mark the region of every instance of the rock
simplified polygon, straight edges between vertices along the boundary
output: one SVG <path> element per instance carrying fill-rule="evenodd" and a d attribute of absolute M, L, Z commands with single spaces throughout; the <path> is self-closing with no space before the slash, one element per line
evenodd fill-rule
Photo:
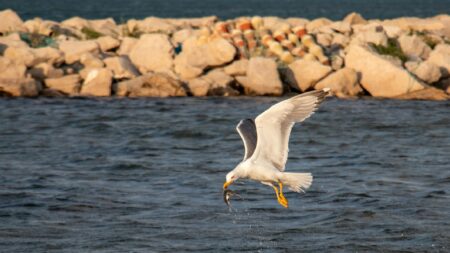
<path fill-rule="evenodd" d="M 351 12 L 353 13 L 348 14 L 343 20 L 343 22 L 345 22 L 351 25 L 355 25 L 360 24 L 358 25 L 363 25 L 368 23 L 368 21 L 362 17 L 359 13 Z"/>
<path fill-rule="evenodd" d="M 0 94 L 5 94 L 9 96 L 18 97 L 34 97 L 38 95 L 42 87 L 41 86 L 38 82 L 30 78 L 24 78 L 6 79 L 0 78 Z"/>
<path fill-rule="evenodd" d="M 357 45 L 351 45 L 345 58 L 346 66 L 355 70 L 361 74 L 361 78 L 360 82 L 363 88 L 369 92 L 373 97 L 394 97 L 411 92 L 426 88 L 424 84 L 418 81 L 402 67 L 396 65 L 382 57 L 368 47 Z"/>
<path fill-rule="evenodd" d="M 368 30 L 366 31 L 362 31 L 356 34 L 351 40 L 351 44 L 357 44 L 364 45 L 368 43 L 371 43 L 377 45 L 387 46 L 388 44 L 388 38 L 384 30 L 378 31 Z"/>
<path fill-rule="evenodd" d="M 77 30 L 80 30 L 85 27 L 90 27 L 90 25 L 89 21 L 80 17 L 72 17 L 61 22 L 61 25 L 73 28 Z"/>
<path fill-rule="evenodd" d="M 288 67 L 291 73 L 288 83 L 294 88 L 303 92 L 313 87 L 320 80 L 329 74 L 332 70 L 332 68 L 324 65 L 317 61 L 313 61 L 300 59 L 290 64 Z"/>
<path fill-rule="evenodd" d="M 214 23 L 218 20 L 217 16 L 205 16 L 207 17 L 193 18 L 184 18 L 166 19 L 166 21 L 178 27 L 187 27 L 200 28 L 213 26 Z"/>
<path fill-rule="evenodd" d="M 236 48 L 226 40 L 217 36 L 212 36 L 207 38 L 197 37 L 191 37 L 183 43 L 183 49 L 180 54 L 175 57 L 175 72 L 180 75 L 181 79 L 188 80 L 199 76 L 205 68 L 223 65 L 233 60 L 236 53 Z"/>
<path fill-rule="evenodd" d="M 138 30 L 144 33 L 162 33 L 169 34 L 173 33 L 176 29 L 176 26 L 175 26 L 166 20 L 161 18 L 153 17 L 149 17 L 145 19 L 137 22 L 137 30 Z"/>
<path fill-rule="evenodd" d="M 335 31 L 336 31 L 342 34 L 350 34 L 352 31 L 351 25 L 347 22 L 339 21 L 335 22 L 334 22 L 328 26 Z"/>
<path fill-rule="evenodd" d="M 103 36 L 96 39 L 96 40 L 101 50 L 104 52 L 110 51 L 110 50 L 118 48 L 120 45 L 120 41 L 110 36 Z"/>
<path fill-rule="evenodd" d="M 333 55 L 331 58 L 331 66 L 333 70 L 338 70 L 342 68 L 344 64 L 344 58 L 339 55 Z"/>
<path fill-rule="evenodd" d="M 315 85 L 314 88 L 318 90 L 325 88 L 330 88 L 333 94 L 338 97 L 352 97 L 357 96 L 363 92 L 363 91 L 359 84 L 358 80 L 358 76 L 355 70 L 348 68 L 343 68 L 329 75 Z"/>
<path fill-rule="evenodd" d="M 211 83 L 211 88 L 224 87 L 229 87 L 229 86 L 234 80 L 231 76 L 227 75 L 223 70 L 219 69 L 215 69 L 210 71 L 202 78 L 204 79 Z"/>
<path fill-rule="evenodd" d="M 154 72 L 164 72 L 168 71 L 172 68 L 173 62 L 173 48 L 171 44 L 167 35 L 161 34 L 146 34 L 141 36 L 139 40 L 131 51 L 129 56 L 134 65 L 139 69 L 141 73 Z"/>
<path fill-rule="evenodd" d="M 81 56 L 86 53 L 98 54 L 99 52 L 99 46 L 97 42 L 95 41 L 89 40 L 91 41 L 64 41 L 59 44 L 59 49 L 64 53 L 65 57 L 65 62 L 68 64 L 72 64 L 80 60 Z"/>
<path fill-rule="evenodd" d="M 157 97 L 180 96 L 186 96 L 187 94 L 180 81 L 172 78 L 164 73 L 149 73 L 131 80 L 118 83 L 116 87 L 116 95 L 120 96 L 139 97 Z"/>
<path fill-rule="evenodd" d="M 117 54 L 120 55 L 129 55 L 132 50 L 137 43 L 138 41 L 138 39 L 128 37 L 124 37 L 122 40 L 122 41 L 118 50 L 117 49 Z"/>
<path fill-rule="evenodd" d="M 106 64 L 106 67 L 112 71 L 114 79 L 123 79 L 127 78 L 129 79 L 137 77 L 140 74 L 133 64 L 131 62 L 127 56 L 119 56 L 115 57 L 111 57 L 104 59 L 104 63 Z"/>
<path fill-rule="evenodd" d="M 4 52 L 4 57 L 5 57 L 19 64 L 23 64 L 27 66 L 28 67 L 30 67 L 38 63 L 36 60 L 36 56 L 31 48 L 25 47 L 8 47 Z"/>
<path fill-rule="evenodd" d="M 450 99 L 450 95 L 444 91 L 433 87 L 429 87 L 424 89 L 412 92 L 395 97 L 396 99 L 415 100 L 441 100 L 441 101 Z"/>
<path fill-rule="evenodd" d="M 288 24 L 285 20 L 278 17 L 274 17 L 272 16 L 270 17 L 263 17 L 263 21 L 264 27 L 268 29 L 273 32 L 274 32 L 280 29 L 280 27 L 289 26 L 289 22 Z"/>
<path fill-rule="evenodd" d="M 10 9 L 5 9 L 7 10 L 0 11 L 0 21 L 1 19 L 0 26 L 0 34 L 4 34 L 16 31 L 24 31 L 24 25 L 22 20 L 15 12 Z"/>
<path fill-rule="evenodd" d="M 335 34 L 331 43 L 333 45 L 338 45 L 342 48 L 345 48 L 350 42 L 350 38 L 347 36 L 340 34 Z"/>
<path fill-rule="evenodd" d="M 446 77 L 450 75 L 450 45 L 446 44 L 438 44 L 430 54 L 428 59 L 426 60 L 429 62 L 434 64 L 439 67 L 440 67 L 442 74 L 443 77 Z"/>
<path fill-rule="evenodd" d="M 119 29 L 116 23 L 113 18 L 107 18 L 105 19 L 89 20 L 89 27 L 94 30 L 102 34 L 103 35 L 109 36 L 116 37 L 119 35 Z"/>
<path fill-rule="evenodd" d="M 26 66 L 23 64 L 17 63 L 7 58 L 3 57 L 0 56 L 0 79 L 22 79 L 26 77 Z"/>
<path fill-rule="evenodd" d="M 405 54 L 408 58 L 413 59 L 417 57 L 424 59 L 428 58 L 429 55 L 431 51 L 432 51 L 430 47 L 417 36 L 402 35 L 398 40 L 400 47 Z"/>
<path fill-rule="evenodd" d="M 189 89 L 193 96 L 202 97 L 200 96 L 205 96 L 207 95 L 210 88 L 210 82 L 201 77 L 199 78 L 197 78 L 189 80 L 187 84 Z"/>
<path fill-rule="evenodd" d="M 82 65 L 86 68 L 100 68 L 104 67 L 104 62 L 101 60 L 96 56 L 91 53 L 87 52 L 88 53 L 84 53 L 81 55 L 79 60 Z"/>
<path fill-rule="evenodd" d="M 181 44 L 185 41 L 190 37 L 194 36 L 196 33 L 191 29 L 184 29 L 174 32 L 171 38 L 172 43 L 173 45 L 177 45 Z"/>
<path fill-rule="evenodd" d="M 439 68 L 435 65 L 427 61 L 423 62 L 411 62 L 411 61 L 405 63 L 405 67 L 412 73 L 417 77 L 427 83 L 433 83 L 437 81 L 441 78 L 441 72 Z"/>
<path fill-rule="evenodd" d="M 316 39 L 319 44 L 324 47 L 328 47 L 332 44 L 333 38 L 334 37 L 330 34 L 326 33 L 319 33 L 317 34 L 316 35 Z"/>
<path fill-rule="evenodd" d="M 40 93 L 41 96 L 45 97 L 49 97 L 53 98 L 58 97 L 65 97 L 65 94 L 59 91 L 52 89 L 48 88 L 44 88 Z"/>
<path fill-rule="evenodd" d="M 55 48 L 49 47 L 42 47 L 44 48 L 39 48 L 33 49 L 36 59 L 37 64 L 41 63 L 58 64 L 62 63 L 64 60 L 64 53 L 59 50 Z"/>
<path fill-rule="evenodd" d="M 246 94 L 263 95 L 281 95 L 283 92 L 283 86 L 279 76 L 276 63 L 273 59 L 269 58 L 258 57 L 254 57 L 249 60 L 248 68 L 246 77 L 239 77 L 238 81 L 240 80 Z"/>
<path fill-rule="evenodd" d="M 0 36 L 0 55 L 2 55 L 8 46 L 9 47 L 19 47 L 28 48 L 28 46 L 25 42 L 21 40 L 19 34 L 17 33 L 13 33 L 7 36 Z"/>
<path fill-rule="evenodd" d="M 246 75 L 248 67 L 249 62 L 250 61 L 246 59 L 242 59 L 233 62 L 229 65 L 225 67 L 224 68 L 224 72 L 229 75 L 233 76 L 238 75 Z"/>
<path fill-rule="evenodd" d="M 49 78 L 45 79 L 45 85 L 49 88 L 59 91 L 65 94 L 71 95 L 75 95 L 79 93 L 80 88 L 81 84 L 80 82 L 81 80 L 79 75 L 77 74 L 73 74 L 71 75 L 67 75 L 63 77 L 57 78 Z"/>
<path fill-rule="evenodd" d="M 43 63 L 38 64 L 29 70 L 28 73 L 35 79 L 42 81 L 47 78 L 58 78 L 63 76 L 64 74 L 63 70 L 54 68 L 51 64 L 43 62 Z"/>
<path fill-rule="evenodd" d="M 309 33 L 316 33 L 314 32 L 320 28 L 320 27 L 327 26 L 333 23 L 330 19 L 324 18 L 318 18 L 311 21 L 306 25 L 306 29 L 308 32 Z"/>
<path fill-rule="evenodd" d="M 98 68 L 90 71 L 87 76 L 81 88 L 80 94 L 86 96 L 97 96 L 102 97 L 111 95 L 112 73 L 109 69 L 102 68 Z"/>

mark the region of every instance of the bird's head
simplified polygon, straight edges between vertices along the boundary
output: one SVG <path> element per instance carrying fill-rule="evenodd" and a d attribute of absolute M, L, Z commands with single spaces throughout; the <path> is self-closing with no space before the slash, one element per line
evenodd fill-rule
<path fill-rule="evenodd" d="M 228 188 L 228 186 L 238 179 L 239 177 L 237 171 L 238 170 L 232 170 L 234 171 L 230 171 L 226 176 L 226 180 L 224 184 L 223 183 L 223 188 L 224 190 Z"/>

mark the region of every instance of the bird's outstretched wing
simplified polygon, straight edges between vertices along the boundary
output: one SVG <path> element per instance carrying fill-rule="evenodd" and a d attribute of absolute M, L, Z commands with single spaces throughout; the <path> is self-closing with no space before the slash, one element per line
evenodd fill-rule
<path fill-rule="evenodd" d="M 293 126 L 296 122 L 301 122 L 311 116 L 329 92 L 329 88 L 324 88 L 326 89 L 313 91 L 301 94 L 280 102 L 272 106 L 257 117 L 255 121 L 256 123 L 258 142 L 254 153 L 251 159 L 257 161 L 263 160 L 272 163 L 275 167 L 281 171 L 285 171 L 284 170 L 288 155 L 288 146 L 290 133 Z"/>
<path fill-rule="evenodd" d="M 257 135 L 255 123 L 252 119 L 244 119 L 239 122 L 236 128 L 237 131 L 241 137 L 242 140 L 244 144 L 245 151 L 243 161 L 247 160 L 248 158 L 252 156 L 256 147 L 257 143 Z"/>

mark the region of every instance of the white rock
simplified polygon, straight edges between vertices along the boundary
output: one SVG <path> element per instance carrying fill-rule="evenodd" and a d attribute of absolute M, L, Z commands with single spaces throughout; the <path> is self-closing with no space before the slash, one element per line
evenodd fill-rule
<path fill-rule="evenodd" d="M 113 77 L 116 79 L 122 79 L 126 78 L 130 79 L 139 76 L 139 72 L 132 63 L 127 56 L 118 56 L 116 57 L 109 57 L 105 59 L 104 60 L 104 64 L 105 62 L 107 68 L 111 70 L 113 73 Z"/>
<path fill-rule="evenodd" d="M 139 69 L 141 73 L 154 72 L 164 72 L 168 71 L 172 68 L 173 62 L 173 49 L 172 45 L 169 40 L 168 36 L 163 34 L 146 34 L 142 35 L 137 43 L 133 48 L 130 53 L 130 58 L 134 65 Z"/>
<path fill-rule="evenodd" d="M 103 68 L 97 68 L 99 69 L 94 69 L 89 72 L 81 88 L 80 94 L 86 96 L 98 96 L 102 97 L 111 95 L 112 73 L 110 70 Z"/>
<path fill-rule="evenodd" d="M 117 54 L 120 55 L 129 55 L 132 50 L 138 41 L 138 39 L 129 37 L 124 37 L 122 40 L 122 41 L 118 50 L 117 49 Z"/>
<path fill-rule="evenodd" d="M 79 75 L 77 74 L 73 74 L 71 75 L 67 75 L 63 77 L 55 78 L 49 78 L 45 79 L 45 85 L 49 88 L 59 91 L 65 94 L 71 95 L 75 95 L 79 93 L 80 88 L 81 84 L 80 82 L 81 80 Z"/>
<path fill-rule="evenodd" d="M 281 95 L 283 92 L 283 86 L 279 76 L 276 63 L 273 59 L 269 58 L 258 57 L 254 57 L 249 60 L 248 68 L 247 72 L 246 81 L 242 81 L 245 79 L 240 77 L 240 79 L 245 90 L 246 94 L 263 95 Z"/>
<path fill-rule="evenodd" d="M 317 90 L 325 88 L 330 88 L 333 94 L 339 97 L 352 97 L 357 96 L 363 92 L 363 91 L 359 84 L 358 80 L 358 76 L 355 70 L 348 68 L 343 68 L 329 75 L 314 86 Z"/>
<path fill-rule="evenodd" d="M 432 63 L 427 62 L 429 61 L 421 62 L 412 62 L 410 61 L 405 63 L 405 67 L 418 78 L 428 83 L 433 83 L 437 81 L 441 78 L 441 72 L 439 68 L 435 65 Z"/>
<path fill-rule="evenodd" d="M 229 75 L 233 76 L 238 75 L 246 75 L 248 67 L 249 62 L 250 61 L 246 59 L 242 59 L 233 62 L 225 67 L 224 68 L 224 72 Z"/>
<path fill-rule="evenodd" d="M 157 97 L 180 96 L 187 96 L 186 92 L 183 87 L 181 82 L 177 80 L 172 78 L 166 74 L 162 73 L 149 73 L 131 80 L 118 83 L 116 89 L 116 96 L 143 97 Z"/>
<path fill-rule="evenodd" d="M 294 88 L 303 92 L 313 87 L 320 80 L 326 76 L 332 71 L 331 67 L 324 65 L 317 61 L 313 61 L 301 59 L 290 64 L 288 67 L 291 73 L 291 77 L 289 77 L 289 84 Z"/>
<path fill-rule="evenodd" d="M 90 53 L 97 54 L 99 53 L 99 46 L 97 42 L 92 40 L 90 41 L 64 41 L 59 44 L 59 49 L 64 53 L 65 57 L 65 62 L 68 64 L 72 64 L 80 60 L 81 56 L 86 53 Z"/>
<path fill-rule="evenodd" d="M 408 58 L 413 59 L 417 57 L 424 59 L 428 58 L 429 55 L 431 51 L 432 51 L 430 47 L 417 36 L 402 35 L 398 40 L 400 47 L 405 54 Z"/>
<path fill-rule="evenodd" d="M 355 70 L 361 74 L 361 84 L 372 96 L 379 97 L 393 97 L 417 90 L 423 89 L 425 85 L 417 80 L 403 68 L 392 63 L 371 50 L 370 48 L 358 45 L 351 45 L 345 58 L 346 66 Z"/>
<path fill-rule="evenodd" d="M 438 44 L 430 54 L 428 59 L 426 60 L 429 62 L 441 68 L 441 70 L 443 77 L 446 77 L 450 75 L 450 45 L 446 44 Z"/>
<path fill-rule="evenodd" d="M 5 9 L 7 10 L 0 11 L 0 21 L 1 19 L 0 26 L 0 34 L 3 34 L 16 31 L 25 31 L 25 28 L 22 20 L 15 12 L 10 9 Z"/>
<path fill-rule="evenodd" d="M 96 39 L 96 40 L 99 45 L 100 49 L 104 52 L 106 52 L 119 47 L 120 45 L 120 41 L 110 36 L 103 36 Z"/>

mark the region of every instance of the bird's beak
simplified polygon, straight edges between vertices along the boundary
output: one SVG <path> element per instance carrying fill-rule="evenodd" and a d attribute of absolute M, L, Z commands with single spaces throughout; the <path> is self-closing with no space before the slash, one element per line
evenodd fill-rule
<path fill-rule="evenodd" d="M 229 185 L 233 183 L 233 181 L 227 181 L 223 184 L 223 188 L 224 190 L 228 188 Z"/>

